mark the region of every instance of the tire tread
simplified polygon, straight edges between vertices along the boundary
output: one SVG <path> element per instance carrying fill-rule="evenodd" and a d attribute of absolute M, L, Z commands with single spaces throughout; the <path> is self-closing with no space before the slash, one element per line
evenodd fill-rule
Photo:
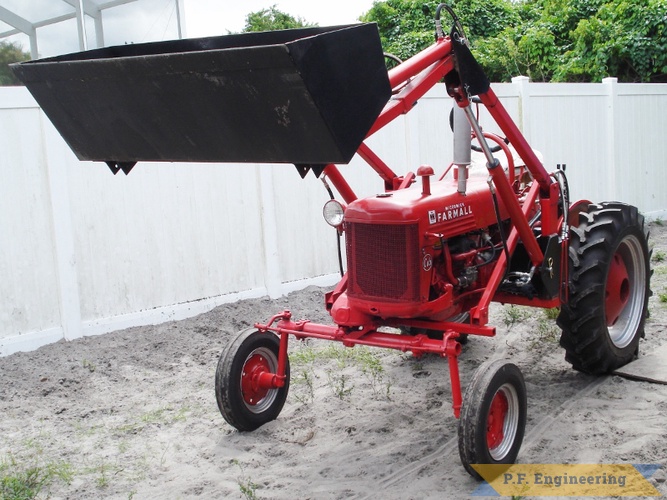
<path fill-rule="evenodd" d="M 560 343 L 566 352 L 565 358 L 576 370 L 594 374 L 607 373 L 631 361 L 637 353 L 639 338 L 644 336 L 644 324 L 648 313 L 647 302 L 651 294 L 649 282 L 652 271 L 646 269 L 646 290 L 642 315 L 638 330 L 626 349 L 611 349 L 604 313 L 605 274 L 615 249 L 621 240 L 618 235 L 630 231 L 641 240 L 645 265 L 649 267 L 648 234 L 643 217 L 636 207 L 618 202 L 606 202 L 599 204 L 591 204 L 588 212 L 579 213 L 579 227 L 572 227 L 570 233 L 570 255 L 576 254 L 577 260 L 570 258 L 569 302 L 561 307 L 557 322 L 562 331 Z"/>

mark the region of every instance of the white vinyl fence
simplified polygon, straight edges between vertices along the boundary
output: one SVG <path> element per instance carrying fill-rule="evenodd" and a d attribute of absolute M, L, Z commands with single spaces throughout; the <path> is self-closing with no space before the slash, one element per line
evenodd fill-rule
<path fill-rule="evenodd" d="M 24 87 L 0 89 L 0 356 L 52 342 L 191 316 L 228 301 L 265 295 L 274 297 L 311 284 L 329 285 L 336 282 L 337 263 L 334 231 L 322 221 L 321 208 L 328 197 L 322 185 L 311 173 L 303 181 L 291 165 L 170 164 L 141 163 L 128 175 L 113 175 L 103 163 L 78 162 Z M 548 171 L 567 163 L 572 199 L 619 200 L 634 204 L 652 218 L 667 215 L 667 140 L 667 85 L 619 84 L 612 78 L 600 84 L 534 84 L 521 77 L 510 83 L 493 86 L 533 147 L 541 151 Z M 440 85 L 423 98 L 415 110 L 369 139 L 368 143 L 398 174 L 416 170 L 423 163 L 442 171 L 451 161 L 451 135 L 447 121 L 451 102 Z M 349 165 L 339 167 L 360 196 L 381 191 L 383 183 L 357 156 Z M 482 126 L 494 132 L 494 125 L 482 115 Z M 267 318 L 245 318 L 250 321 L 265 320 L 276 311 L 266 311 Z"/>

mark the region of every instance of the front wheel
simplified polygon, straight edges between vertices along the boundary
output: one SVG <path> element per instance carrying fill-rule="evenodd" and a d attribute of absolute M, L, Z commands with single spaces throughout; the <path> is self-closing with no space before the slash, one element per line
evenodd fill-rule
<path fill-rule="evenodd" d="M 458 442 L 461 461 L 467 472 L 477 479 L 483 479 L 471 465 L 476 464 L 513 464 L 517 458 L 525 430 L 527 410 L 527 398 L 524 378 L 517 366 L 502 360 L 492 360 L 484 363 L 477 369 L 465 393 L 458 428 Z"/>
<path fill-rule="evenodd" d="M 260 382 L 261 374 L 277 374 L 280 339 L 272 333 L 262 333 L 254 329 L 248 329 L 241 332 L 225 349 L 219 359 L 215 379 L 215 390 L 218 407 L 225 420 L 239 431 L 251 431 L 277 418 L 284 405 L 288 393 L 290 376 L 289 362 L 286 363 L 284 385 L 280 387 L 265 387 Z"/>
<path fill-rule="evenodd" d="M 640 338 L 644 336 L 644 326 L 648 311 L 648 299 L 650 295 L 650 275 L 648 237 L 643 217 L 634 206 L 613 202 L 590 206 L 588 212 L 579 213 L 579 226 L 571 228 L 570 249 L 570 284 L 568 304 L 563 305 L 557 321 L 562 330 L 560 342 L 566 351 L 566 358 L 577 370 L 594 374 L 607 373 L 631 361 L 637 355 Z"/>

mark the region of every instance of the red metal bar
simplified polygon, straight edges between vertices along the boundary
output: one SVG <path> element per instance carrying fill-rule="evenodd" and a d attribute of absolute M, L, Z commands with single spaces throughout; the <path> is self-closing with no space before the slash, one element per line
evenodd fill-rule
<path fill-rule="evenodd" d="M 435 62 L 431 67 L 425 66 L 419 75 L 414 77 L 386 106 L 367 135 L 370 136 L 402 114 L 409 112 L 416 104 L 418 100 L 448 73 L 454 69 L 454 64 L 452 55 L 443 54 L 443 59 Z"/>
<path fill-rule="evenodd" d="M 411 352 L 416 356 L 420 356 L 426 353 L 433 353 L 443 356 L 447 356 L 447 346 L 442 340 L 430 339 L 425 335 L 407 336 L 398 334 L 379 332 L 373 329 L 365 333 L 356 330 L 348 331 L 338 326 L 321 324 L 304 321 L 294 322 L 289 319 L 283 319 L 274 324 L 255 324 L 256 328 L 261 331 L 272 331 L 281 336 L 281 343 L 286 335 L 292 335 L 299 339 L 308 338 L 314 338 L 326 340 L 343 342 L 346 346 L 363 345 L 398 350 L 402 352 Z M 451 332 L 458 336 L 458 331 Z"/>
<path fill-rule="evenodd" d="M 477 305 L 470 310 L 472 322 L 481 326 L 488 324 L 488 311 L 489 305 L 495 294 L 505 274 L 506 267 L 508 264 L 504 251 L 499 257 L 495 265 L 488 283 Z M 539 192 L 539 184 L 533 184 L 530 189 L 523 205 L 523 214 L 524 220 L 527 220 L 527 216 L 536 200 Z M 507 245 L 509 253 L 513 253 L 518 242 L 519 234 L 516 225 L 512 230 L 508 238 Z M 503 175 L 506 181 L 508 179 Z"/>
<path fill-rule="evenodd" d="M 452 168 L 454 165 L 453 161 L 452 163 L 449 164 L 449 165 L 445 170 L 438 180 L 441 181 L 443 180 Z"/>
<path fill-rule="evenodd" d="M 489 168 L 489 172 L 492 178 L 494 184 L 506 208 L 510 215 L 511 220 L 518 232 L 532 262 L 536 266 L 542 263 L 543 259 L 543 253 L 531 228 L 513 189 L 503 169 L 499 166 L 493 168 Z M 527 207 L 530 208 L 530 203 Z"/>
<path fill-rule="evenodd" d="M 452 405 L 455 417 L 455 418 L 459 418 L 462 405 L 462 394 L 459 369 L 458 364 L 458 356 L 461 351 L 461 345 L 450 338 L 450 334 L 446 334 L 443 340 L 448 347 L 447 355 L 450 377 L 450 383 L 452 391 Z"/>
<path fill-rule="evenodd" d="M 438 321 L 423 320 L 387 319 L 384 324 L 395 327 L 404 326 L 408 326 L 418 328 L 445 332 L 446 331 L 454 331 L 461 334 L 475 335 L 479 336 L 492 337 L 496 335 L 496 329 L 493 327 L 474 325 L 467 323 L 442 322 Z"/>
<path fill-rule="evenodd" d="M 285 383 L 284 367 L 281 371 L 280 366 L 275 374 L 268 372 L 263 372 L 258 375 L 254 382 L 255 389 L 271 389 L 283 387 Z M 283 375 L 280 375 L 281 372 Z"/>
<path fill-rule="evenodd" d="M 378 174 L 382 178 L 389 189 L 393 189 L 394 180 L 397 176 L 390 167 L 385 164 L 365 143 L 362 143 L 357 150 L 357 154 L 369 164 Z"/>
<path fill-rule="evenodd" d="M 493 90 L 489 89 L 486 93 L 478 95 L 494 119 L 526 164 L 533 177 L 538 183 L 544 196 L 550 196 L 550 191 L 549 186 L 554 182 L 547 172 L 522 134 L 501 103 Z"/>
<path fill-rule="evenodd" d="M 508 163 L 508 169 L 509 179 L 510 185 L 514 186 L 515 178 L 515 168 L 514 159 L 512 154 L 509 148 L 505 142 L 500 137 L 495 134 L 484 132 L 483 134 L 485 138 L 492 140 L 494 142 L 502 149 L 506 156 Z"/>
<path fill-rule="evenodd" d="M 549 309 L 561 306 L 561 298 L 548 299 L 548 300 L 536 298 L 531 299 L 521 296 L 512 294 L 496 293 L 492 299 L 496 302 L 500 302 L 504 304 L 511 304 L 534 307 Z"/>
<path fill-rule="evenodd" d="M 397 189 L 404 189 L 410 187 L 415 178 L 415 176 L 414 172 L 408 172 L 405 176 L 401 181 Z"/>
<path fill-rule="evenodd" d="M 356 200 L 357 196 L 334 164 L 330 164 L 325 167 L 323 174 L 329 179 L 343 199 L 348 204 L 349 204 Z"/>
<path fill-rule="evenodd" d="M 276 376 L 274 380 L 275 387 L 283 387 L 285 383 L 286 377 L 286 369 L 288 358 L 288 340 L 287 336 L 281 336 L 280 340 L 278 358 L 278 364 Z"/>
<path fill-rule="evenodd" d="M 553 182 L 550 187 L 551 192 L 548 198 L 544 197 L 540 200 L 541 210 L 541 229 L 543 235 L 552 235 L 557 233 L 560 229 L 562 222 L 563 224 L 562 218 L 559 214 L 559 203 L 560 187 L 558 182 Z"/>
<path fill-rule="evenodd" d="M 388 71 L 389 81 L 393 90 L 434 63 L 451 54 L 451 41 L 448 39 L 439 39 L 436 43 Z"/>

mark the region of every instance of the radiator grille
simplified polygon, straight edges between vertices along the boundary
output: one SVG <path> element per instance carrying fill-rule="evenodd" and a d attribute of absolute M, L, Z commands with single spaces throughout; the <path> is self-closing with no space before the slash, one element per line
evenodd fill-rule
<path fill-rule="evenodd" d="M 352 297 L 399 301 L 419 301 L 419 261 L 418 228 L 416 224 L 408 225 L 353 223 L 346 223 L 346 238 L 348 269 L 348 294 Z"/>

